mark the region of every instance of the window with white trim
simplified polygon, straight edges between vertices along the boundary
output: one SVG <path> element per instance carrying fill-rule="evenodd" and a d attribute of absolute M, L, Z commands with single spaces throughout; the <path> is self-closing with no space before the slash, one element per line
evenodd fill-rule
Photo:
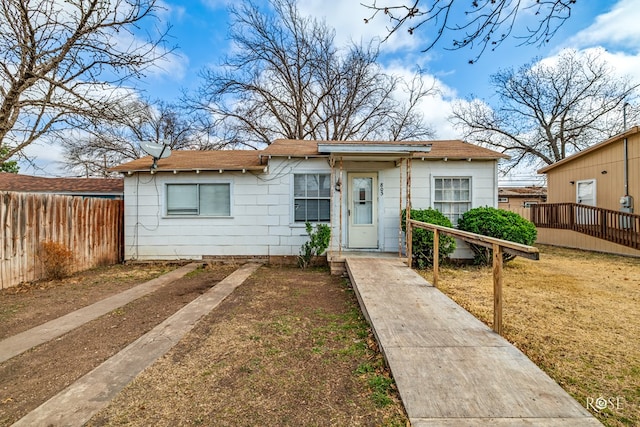
<path fill-rule="evenodd" d="M 331 183 L 330 174 L 314 173 L 310 174 L 294 174 L 294 198 L 293 202 L 294 206 L 294 222 L 330 222 L 330 191 Z"/>
<path fill-rule="evenodd" d="M 231 215 L 230 208 L 230 183 L 216 183 L 214 184 L 167 184 L 166 189 L 167 216 L 216 216 L 227 217 Z"/>
<path fill-rule="evenodd" d="M 442 213 L 451 220 L 452 224 L 456 226 L 460 217 L 467 211 L 471 209 L 471 177 L 436 177 L 434 180 L 434 208 Z"/>

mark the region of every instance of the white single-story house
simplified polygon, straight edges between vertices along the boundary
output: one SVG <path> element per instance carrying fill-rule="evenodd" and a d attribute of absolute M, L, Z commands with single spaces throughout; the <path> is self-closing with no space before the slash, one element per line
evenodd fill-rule
<path fill-rule="evenodd" d="M 169 157 L 158 160 L 155 169 L 151 156 L 135 160 L 111 169 L 124 174 L 125 212 L 125 260 L 158 260 L 199 259 L 222 256 L 286 257 L 298 255 L 301 247 L 308 239 L 305 229 L 305 222 L 330 224 L 332 234 L 329 251 L 371 251 L 403 253 L 404 247 L 403 234 L 400 230 L 400 213 L 409 199 L 413 208 L 436 208 L 456 222 L 458 217 L 468 209 L 481 206 L 498 206 L 498 161 L 506 155 L 458 140 L 407 142 L 320 141 L 277 140 L 263 150 L 175 151 Z M 463 249 L 453 256 L 465 257 Z"/>

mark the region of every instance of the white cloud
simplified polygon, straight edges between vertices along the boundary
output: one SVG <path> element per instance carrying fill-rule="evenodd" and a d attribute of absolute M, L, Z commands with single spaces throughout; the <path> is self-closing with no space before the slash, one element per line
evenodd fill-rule
<path fill-rule="evenodd" d="M 598 45 L 603 45 L 618 48 L 626 48 L 637 49 L 640 44 L 640 25 L 637 24 L 640 20 L 640 11 L 637 0 L 621 0 L 615 4 L 609 12 L 598 16 L 592 24 L 578 33 L 567 41 L 566 45 L 581 48 L 592 47 Z"/>
<path fill-rule="evenodd" d="M 618 75 L 629 75 L 635 83 L 640 83 L 640 52 L 633 54 L 622 52 L 613 52 L 605 51 L 603 53 L 603 57 L 610 66 L 615 69 Z"/>
<path fill-rule="evenodd" d="M 456 91 L 449 87 L 432 75 L 427 74 L 423 74 L 424 81 L 428 84 L 433 84 L 433 95 L 423 98 L 420 106 L 420 110 L 424 116 L 426 124 L 432 127 L 436 133 L 435 139 L 460 139 L 460 134 L 453 127 L 449 120 L 452 110 L 452 103 L 457 96 Z M 383 68 L 383 71 L 388 74 L 400 77 L 409 83 L 414 76 L 415 70 L 396 61 L 394 64 Z M 409 95 L 399 90 L 395 95 L 400 97 Z"/>
<path fill-rule="evenodd" d="M 372 12 L 360 3 L 374 3 L 365 1 L 355 0 L 335 2 L 328 6 L 326 0 L 304 0 L 297 4 L 302 15 L 315 17 L 325 21 L 328 26 L 335 29 L 336 33 L 335 44 L 339 47 L 347 46 L 351 41 L 367 43 L 372 40 L 382 40 L 388 33 L 388 22 L 382 14 L 365 24 L 364 19 L 370 17 Z M 420 51 L 425 44 L 421 36 L 424 32 L 417 31 L 413 36 L 402 29 L 392 36 L 380 46 L 382 54 L 389 53 L 397 54 L 394 58 L 389 60 L 383 65 L 385 73 L 396 75 L 410 81 L 416 70 L 416 66 L 423 66 L 428 63 L 431 56 Z M 458 132 L 454 130 L 449 120 L 451 112 L 451 103 L 456 96 L 456 92 L 432 75 L 423 75 L 426 81 L 433 80 L 437 91 L 435 95 L 423 99 L 421 109 L 427 122 L 437 133 L 437 139 L 456 139 L 460 137 Z M 379 5 L 383 4 L 378 0 Z M 396 0 L 395 4 L 400 3 Z"/>
<path fill-rule="evenodd" d="M 63 150 L 61 146 L 57 144 L 48 144 L 42 141 L 38 141 L 31 144 L 25 148 L 24 153 L 29 160 L 19 160 L 18 164 L 20 168 L 19 173 L 23 174 L 41 176 L 68 176 L 68 172 L 64 170 L 62 162 L 64 161 Z"/>
<path fill-rule="evenodd" d="M 298 3 L 299 10 L 302 14 L 325 20 L 328 26 L 336 29 L 336 46 L 341 47 L 347 45 L 352 41 L 357 42 L 366 42 L 377 39 L 381 40 L 387 36 L 389 22 L 384 15 L 380 14 L 365 24 L 365 19 L 371 17 L 372 11 L 361 4 L 373 3 L 373 1 L 365 1 L 355 0 L 332 2 L 329 7 L 327 0 L 305 0 Z M 419 34 L 409 35 L 406 30 L 402 29 L 390 37 L 381 47 L 382 52 L 392 52 L 402 49 L 416 49 L 421 41 Z M 393 3 L 400 3 L 397 0 Z"/>

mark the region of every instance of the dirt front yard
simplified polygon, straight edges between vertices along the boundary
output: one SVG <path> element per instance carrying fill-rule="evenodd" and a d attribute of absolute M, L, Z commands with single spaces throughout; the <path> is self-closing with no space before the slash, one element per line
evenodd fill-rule
<path fill-rule="evenodd" d="M 372 425 L 405 426 L 407 420 L 393 384 L 366 323 L 361 315 L 352 291 L 344 279 L 330 276 L 326 270 L 301 270 L 296 268 L 262 267 L 164 357 L 145 371 L 106 408 L 92 419 L 88 425 L 278 425 Z M 215 265 L 204 268 L 89 323 L 59 338 L 0 364 L 0 426 L 9 425 L 60 391 L 213 286 L 236 267 Z M 0 291 L 0 337 L 7 337 L 166 272 L 171 266 L 112 266 L 83 273 L 62 281 L 37 283 Z"/>

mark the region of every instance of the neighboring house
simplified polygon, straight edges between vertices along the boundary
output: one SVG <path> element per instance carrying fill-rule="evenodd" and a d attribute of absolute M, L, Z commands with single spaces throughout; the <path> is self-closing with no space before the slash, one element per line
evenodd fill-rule
<path fill-rule="evenodd" d="M 84 197 L 94 197 L 114 199 L 122 199 L 124 191 L 124 180 L 111 178 L 59 178 L 41 177 L 0 172 L 0 191 L 4 191 L 34 193 L 43 193 Z"/>
<path fill-rule="evenodd" d="M 538 171 L 547 175 L 548 203 L 559 203 L 572 202 L 614 210 L 620 210 L 621 206 L 620 199 L 624 196 L 631 196 L 636 202 L 640 201 L 640 128 L 637 126 L 624 133 L 592 146 Z M 625 139 L 628 153 L 625 156 Z"/>
<path fill-rule="evenodd" d="M 502 154 L 460 141 L 402 142 L 356 142 L 277 140 L 263 150 L 174 151 L 170 157 L 159 160 L 153 170 L 151 157 L 136 160 L 111 169 L 125 174 L 125 258 L 130 260 L 163 259 L 198 259 L 211 256 L 245 256 L 282 257 L 298 255 L 301 245 L 306 241 L 305 222 L 330 224 L 332 233 L 330 252 L 357 251 L 402 252 L 403 243 L 400 228 L 400 212 L 407 202 L 407 183 L 410 183 L 410 199 L 413 208 L 435 207 L 455 221 L 468 209 L 480 206 L 497 206 L 497 164 Z"/>
<path fill-rule="evenodd" d="M 538 171 L 547 175 L 548 203 L 555 205 L 542 206 L 538 220 L 539 242 L 623 254 L 640 255 L 640 218 L 637 214 L 640 200 L 640 128 L 636 126 L 627 131 L 566 158 Z M 557 228 L 563 227 L 568 230 L 551 229 L 550 226 Z"/>
<path fill-rule="evenodd" d="M 525 187 L 499 187 L 498 192 L 498 208 L 507 210 L 511 210 L 519 212 L 522 208 L 527 208 L 534 204 L 545 203 L 547 199 L 547 192 L 546 187 L 532 186 L 527 186 Z"/>

